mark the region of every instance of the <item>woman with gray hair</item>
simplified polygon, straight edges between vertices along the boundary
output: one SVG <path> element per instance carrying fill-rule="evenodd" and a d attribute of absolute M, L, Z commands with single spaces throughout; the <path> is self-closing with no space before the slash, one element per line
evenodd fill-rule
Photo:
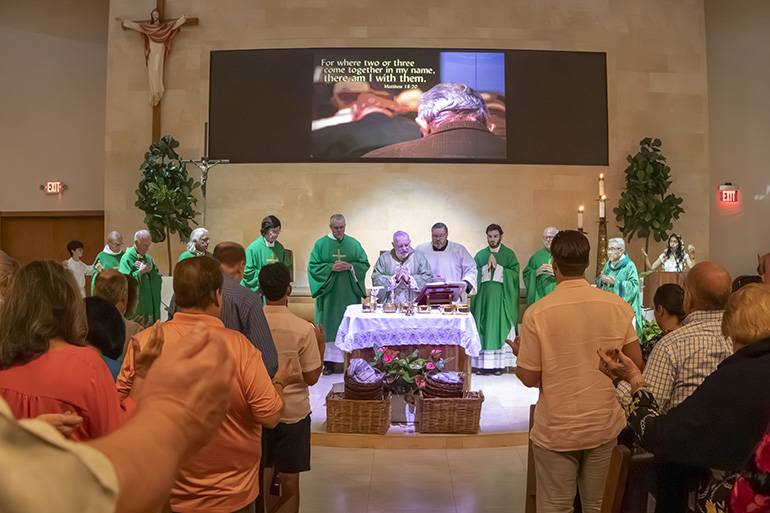
<path fill-rule="evenodd" d="M 641 341 L 642 335 L 642 310 L 640 292 L 640 283 L 637 269 L 626 253 L 624 240 L 620 238 L 611 238 L 608 242 L 607 254 L 609 259 L 596 281 L 597 287 L 618 295 L 631 305 L 635 313 L 635 328 Z"/>
<path fill-rule="evenodd" d="M 180 255 L 178 261 L 193 257 L 204 256 L 212 256 L 212 253 L 208 251 L 209 244 L 210 242 L 208 230 L 202 227 L 199 227 L 192 231 L 190 236 L 190 240 L 187 245 L 187 250 Z"/>

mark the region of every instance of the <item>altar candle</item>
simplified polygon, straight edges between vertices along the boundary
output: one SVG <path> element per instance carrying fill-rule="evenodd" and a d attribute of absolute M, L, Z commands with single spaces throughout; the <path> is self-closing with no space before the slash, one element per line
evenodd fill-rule
<path fill-rule="evenodd" d="M 601 173 L 599 179 L 599 195 L 600 197 L 605 195 L 605 183 L 603 173 Z"/>
<path fill-rule="evenodd" d="M 582 232 L 583 226 L 583 216 L 584 206 L 580 205 L 578 212 L 578 230 Z"/>
<path fill-rule="evenodd" d="M 601 219 L 605 218 L 605 202 L 606 196 L 602 194 L 600 202 L 599 215 Z"/>

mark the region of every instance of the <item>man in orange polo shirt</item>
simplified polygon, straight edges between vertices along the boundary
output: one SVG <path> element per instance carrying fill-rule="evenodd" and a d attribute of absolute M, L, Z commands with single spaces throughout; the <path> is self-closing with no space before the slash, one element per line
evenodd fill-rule
<path fill-rule="evenodd" d="M 260 352 L 240 333 L 225 328 L 219 317 L 222 301 L 221 293 L 223 280 L 221 268 L 214 259 L 207 256 L 182 260 L 177 264 L 174 279 L 174 292 L 179 310 L 172 320 L 163 324 L 164 348 L 183 343 L 197 322 L 205 323 L 212 338 L 227 346 L 236 363 L 236 371 L 230 389 L 230 407 L 222 424 L 211 440 L 182 466 L 171 493 L 171 508 L 176 513 L 254 513 L 254 502 L 259 493 L 259 465 L 261 454 L 261 426 L 274 427 L 280 420 L 284 412 L 282 393 L 284 387 L 302 379 L 296 361 L 288 360 L 279 367 L 272 383 L 263 363 Z M 127 394 L 133 384 L 133 343 L 129 348 L 117 382 L 120 394 Z M 140 349 L 148 342 L 148 330 L 136 336 Z"/>
<path fill-rule="evenodd" d="M 598 348 L 621 350 L 641 368 L 642 362 L 641 348 L 634 328 L 634 310 L 617 295 L 591 287 L 585 279 L 585 271 L 589 263 L 590 245 L 585 236 L 577 231 L 561 231 L 554 238 L 551 245 L 556 286 L 552 292 L 529 307 L 524 315 L 519 337 L 509 344 L 518 358 L 516 376 L 528 387 L 541 387 L 531 432 L 537 485 L 536 500 L 538 513 L 571 512 L 578 487 L 584 513 L 599 513 L 612 449 L 617 443 L 616 438 L 626 424 L 625 415 L 615 396 L 614 388 L 595 363 Z"/>

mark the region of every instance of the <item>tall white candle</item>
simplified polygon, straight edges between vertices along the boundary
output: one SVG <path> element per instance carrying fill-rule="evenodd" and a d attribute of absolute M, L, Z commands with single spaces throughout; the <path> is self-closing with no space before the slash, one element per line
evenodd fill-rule
<path fill-rule="evenodd" d="M 605 202 L 606 196 L 602 194 L 600 202 L 599 215 L 600 218 L 605 218 Z"/>
<path fill-rule="evenodd" d="M 599 179 L 599 195 L 600 197 L 605 195 L 605 183 L 603 173 L 601 173 Z"/>
<path fill-rule="evenodd" d="M 582 230 L 583 228 L 583 214 L 584 208 L 582 205 L 579 207 L 578 214 L 578 230 Z"/>

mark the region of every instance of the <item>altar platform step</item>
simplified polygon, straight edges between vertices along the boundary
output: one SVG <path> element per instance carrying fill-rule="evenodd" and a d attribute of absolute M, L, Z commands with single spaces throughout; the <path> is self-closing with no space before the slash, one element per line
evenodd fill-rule
<path fill-rule="evenodd" d="M 485 400 L 482 406 L 479 434 L 474 435 L 454 434 L 427 434 L 417 433 L 413 424 L 393 424 L 385 435 L 326 433 L 326 416 L 325 397 L 335 383 L 341 383 L 344 377 L 340 374 L 321 376 L 318 383 L 310 388 L 311 418 L 311 441 L 313 446 L 384 449 L 442 449 L 485 448 L 519 446 L 527 444 L 530 405 L 537 401 L 538 389 L 527 388 L 512 374 L 505 374 L 501 376 L 482 376 L 472 375 L 470 390 L 483 390 Z"/>

